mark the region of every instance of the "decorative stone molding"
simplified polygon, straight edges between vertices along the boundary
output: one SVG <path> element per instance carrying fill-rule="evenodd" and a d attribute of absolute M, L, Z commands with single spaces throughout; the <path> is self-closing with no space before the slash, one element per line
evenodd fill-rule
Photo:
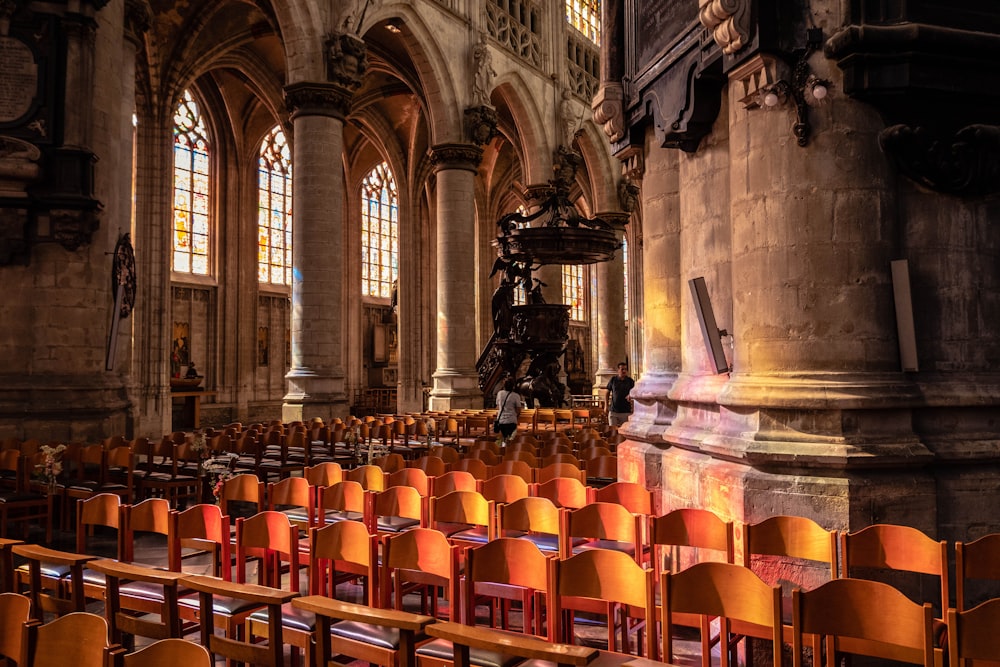
<path fill-rule="evenodd" d="M 1000 191 L 1000 126 L 980 124 L 969 125 L 950 135 L 923 127 L 898 124 L 887 128 L 880 133 L 879 142 L 883 151 L 890 156 L 901 172 L 913 180 L 938 192 L 960 195 L 988 195 Z"/>
<path fill-rule="evenodd" d="M 641 147 L 630 147 L 625 151 L 619 154 L 618 157 L 622 164 L 622 177 L 631 182 L 641 182 L 644 175 L 644 154 Z"/>
<path fill-rule="evenodd" d="M 329 81 L 351 91 L 356 90 L 361 84 L 368 66 L 367 47 L 363 39 L 353 33 L 331 33 L 326 40 L 327 68 L 327 74 Z"/>
<path fill-rule="evenodd" d="M 494 107 L 485 105 L 467 108 L 465 112 L 466 132 L 469 139 L 478 146 L 482 146 L 488 143 L 495 137 L 499 135 L 498 129 L 499 118 Z"/>
<path fill-rule="evenodd" d="M 433 146 L 430 151 L 430 159 L 435 171 L 450 169 L 459 169 L 476 172 L 483 155 L 483 148 L 470 144 L 449 143 Z"/>
<path fill-rule="evenodd" d="M 631 213 L 639 209 L 639 203 L 640 187 L 627 178 L 623 178 L 618 185 L 618 192 L 619 204 L 625 213 Z"/>
<path fill-rule="evenodd" d="M 285 104 L 290 113 L 290 118 L 294 120 L 297 116 L 316 115 L 333 117 L 342 120 L 349 114 L 353 91 L 335 84 L 307 82 L 302 82 L 286 86 L 284 90 Z"/>
<path fill-rule="evenodd" d="M 712 34 L 715 41 L 723 50 L 724 54 L 732 54 L 737 52 L 747 45 L 750 40 L 750 0 L 699 0 L 699 20 Z"/>
<path fill-rule="evenodd" d="M 126 0 L 124 12 L 124 23 L 125 37 L 137 47 L 141 45 L 143 35 L 150 29 L 152 22 L 152 11 L 148 0 Z"/>
<path fill-rule="evenodd" d="M 605 133 L 612 142 L 619 141 L 624 135 L 625 128 L 624 111 L 624 87 L 621 83 L 611 82 L 604 82 L 601 86 L 592 102 L 593 117 L 595 122 L 602 125 Z"/>

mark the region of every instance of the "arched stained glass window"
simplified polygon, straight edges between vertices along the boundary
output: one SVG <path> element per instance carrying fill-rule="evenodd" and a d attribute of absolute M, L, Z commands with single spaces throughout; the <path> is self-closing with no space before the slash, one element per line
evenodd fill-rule
<path fill-rule="evenodd" d="M 292 171 L 290 153 L 284 133 L 279 126 L 275 126 L 261 144 L 258 173 L 258 280 L 263 283 L 289 285 L 291 281 L 292 255 Z"/>
<path fill-rule="evenodd" d="M 362 295 L 385 298 L 391 298 L 392 285 L 398 274 L 398 202 L 396 185 L 387 163 L 383 162 L 372 169 L 364 180 L 362 186 Z"/>
<path fill-rule="evenodd" d="M 563 265 L 562 270 L 562 282 L 563 302 L 570 306 L 570 319 L 577 321 L 585 321 L 583 265 Z"/>
<path fill-rule="evenodd" d="M 172 267 L 175 272 L 205 275 L 209 273 L 210 225 L 210 146 L 205 125 L 197 105 L 189 90 L 185 90 L 174 115 L 174 192 L 173 215 L 173 256 Z"/>
<path fill-rule="evenodd" d="M 567 21 L 595 44 L 600 46 L 600 23 L 601 9 L 600 0 L 565 0 Z"/>

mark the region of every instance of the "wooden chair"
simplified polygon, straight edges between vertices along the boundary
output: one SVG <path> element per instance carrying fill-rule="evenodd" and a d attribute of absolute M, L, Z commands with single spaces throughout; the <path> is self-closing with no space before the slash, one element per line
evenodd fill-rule
<path fill-rule="evenodd" d="M 584 460 L 584 464 L 585 476 L 588 482 L 595 485 L 603 483 L 610 483 L 618 480 L 617 456 L 613 455 L 603 455 Z"/>
<path fill-rule="evenodd" d="M 430 497 L 428 508 L 428 526 L 443 533 L 451 543 L 467 546 L 480 544 L 490 541 L 495 535 L 495 505 L 476 491 L 464 491 L 458 490 L 439 497 Z"/>
<path fill-rule="evenodd" d="M 426 526 L 426 509 L 424 499 L 415 488 L 407 486 L 388 487 L 385 491 L 372 493 L 371 510 L 368 525 L 369 531 L 380 535 L 395 534 L 418 527 Z"/>
<path fill-rule="evenodd" d="M 31 609 L 31 602 L 28 597 L 11 592 L 2 592 L 0 596 L 0 663 L 4 657 L 9 661 L 15 662 L 21 659 L 23 648 L 23 632 L 25 624 L 29 622 Z"/>
<path fill-rule="evenodd" d="M 181 622 L 178 604 L 179 580 L 185 576 L 181 573 L 162 570 L 109 559 L 98 559 L 87 564 L 88 568 L 106 577 L 105 613 L 112 643 L 123 644 L 123 633 L 156 639 L 181 638 Z M 150 620 L 149 615 L 156 615 L 157 621 Z"/>
<path fill-rule="evenodd" d="M 422 470 L 426 473 L 428 477 L 436 477 L 447 473 L 447 465 L 443 459 L 437 456 L 425 455 L 409 463 L 409 467 L 417 468 Z"/>
<path fill-rule="evenodd" d="M 523 615 L 522 632 L 545 637 L 542 600 L 550 588 L 548 557 L 529 541 L 515 538 L 501 537 L 488 543 L 469 549 L 466 553 L 465 577 L 463 605 L 464 621 L 467 625 L 476 625 L 476 605 L 484 600 L 489 602 L 491 624 L 509 629 L 508 613 L 510 605 L 504 601 L 518 601 Z"/>
<path fill-rule="evenodd" d="M 430 495 L 431 482 L 427 475 L 422 469 L 416 468 L 404 468 L 390 474 L 387 479 L 387 487 L 400 486 L 409 486 L 417 490 L 418 494 L 422 497 L 426 497 Z"/>
<path fill-rule="evenodd" d="M 767 585 L 749 569 L 730 563 L 706 562 L 696 564 L 676 574 L 665 571 L 661 579 L 662 601 L 662 659 L 667 662 L 675 660 L 673 643 L 675 620 L 678 614 L 684 615 L 681 625 L 691 626 L 690 616 L 699 618 L 702 667 L 711 667 L 712 661 L 711 647 L 715 643 L 710 624 L 711 619 L 718 618 L 722 624 L 721 635 L 728 639 L 730 635 L 728 627 L 732 621 L 740 621 L 744 628 L 758 626 L 761 630 L 752 636 L 771 640 L 773 666 L 782 666 L 782 650 L 781 587 Z M 722 667 L 729 667 L 731 652 L 723 649 L 720 653 Z M 733 646 L 728 640 L 725 645 Z"/>
<path fill-rule="evenodd" d="M 50 544 L 52 540 L 52 521 L 54 502 L 53 495 L 29 489 L 27 465 L 27 460 L 18 449 L 0 450 L 0 473 L 5 473 L 9 486 L 0 491 L 0 536 L 10 537 L 10 526 L 20 523 L 23 527 L 23 537 L 27 538 L 30 527 L 40 522 L 45 524 L 45 543 Z"/>
<path fill-rule="evenodd" d="M 23 541 L 0 537 L 0 593 L 15 592 L 14 577 L 14 570 L 12 548 L 14 545 L 23 543 Z"/>
<path fill-rule="evenodd" d="M 562 541 L 562 531 L 561 510 L 546 498 L 528 496 L 498 507 L 498 536 L 523 539 L 532 543 L 542 552 L 555 555 L 560 552 Z"/>
<path fill-rule="evenodd" d="M 264 510 L 266 498 L 265 485 L 256 475 L 248 474 L 239 474 L 225 480 L 222 484 L 219 496 L 219 505 L 223 515 L 232 517 L 251 516 Z"/>
<path fill-rule="evenodd" d="M 75 667 L 107 667 L 123 651 L 108 642 L 108 624 L 102 616 L 84 612 L 73 612 L 44 624 L 27 624 L 23 653 L 18 662 L 18 667 L 64 667 L 71 664 Z"/>
<path fill-rule="evenodd" d="M 531 487 L 522 477 L 515 475 L 496 475 L 478 483 L 477 487 L 481 494 L 488 500 L 493 501 L 497 506 L 529 496 Z"/>
<path fill-rule="evenodd" d="M 557 477 L 540 484 L 535 485 L 533 495 L 548 498 L 558 507 L 564 507 L 570 509 L 579 509 L 588 504 L 589 500 L 587 487 L 578 479 L 562 477 Z"/>
<path fill-rule="evenodd" d="M 538 457 L 541 456 L 540 467 L 544 468 L 553 464 L 561 463 L 572 464 L 578 471 L 582 468 L 580 460 L 572 453 L 569 445 L 547 445 L 539 451 Z"/>
<path fill-rule="evenodd" d="M 507 461 L 524 462 L 529 468 L 533 469 L 538 467 L 539 463 L 537 456 L 533 453 L 524 449 L 512 450 L 508 449 L 503 456 L 503 461 Z"/>
<path fill-rule="evenodd" d="M 121 506 L 121 560 L 128 562 L 136 562 L 136 537 L 140 536 L 149 546 L 143 555 L 145 564 L 157 567 L 165 567 L 169 565 L 169 558 L 164 559 L 160 562 L 150 562 L 150 551 L 157 551 L 159 547 L 164 547 L 163 552 L 168 553 L 170 509 L 169 502 L 162 498 L 150 498 L 135 504 L 126 504 Z M 149 543 L 155 536 L 159 539 L 156 545 Z"/>
<path fill-rule="evenodd" d="M 230 582 L 206 576 L 188 575 L 182 581 L 184 585 L 198 592 L 201 644 L 213 654 L 225 657 L 228 662 L 243 662 L 266 667 L 283 667 L 283 629 L 281 619 L 281 609 L 283 604 L 298 596 L 296 592 L 249 584 Z M 241 642 L 238 630 L 250 614 L 261 607 L 267 608 L 269 643 L 265 646 L 251 640 Z M 214 627 L 221 621 L 227 622 L 225 636 L 217 636 Z"/>
<path fill-rule="evenodd" d="M 472 661 L 473 650 L 492 652 L 501 645 L 508 660 L 512 657 L 526 659 L 526 664 L 553 665 L 560 667 L 583 667 L 595 661 L 599 654 L 595 648 L 566 644 L 554 643 L 529 637 L 511 636 L 500 631 L 448 622 L 438 622 L 426 627 L 427 635 L 449 642 L 453 645 L 453 662 L 456 667 L 469 667 L 473 664 L 479 664 Z"/>
<path fill-rule="evenodd" d="M 384 546 L 382 577 L 380 588 L 383 608 L 402 609 L 403 595 L 416 589 L 425 591 L 424 609 L 430 606 L 430 614 L 437 618 L 439 609 L 438 591 L 443 591 L 446 600 L 450 601 L 447 615 L 449 620 L 460 621 L 458 547 L 451 544 L 441 532 L 427 528 L 415 528 L 409 531 L 389 537 Z"/>
<path fill-rule="evenodd" d="M 156 641 L 135 652 L 124 655 L 123 662 L 123 667 L 176 667 L 180 665 L 187 667 L 213 667 L 212 657 L 204 647 L 191 641 L 177 638 L 169 638 Z"/>
<path fill-rule="evenodd" d="M 343 480 L 343 469 L 339 463 L 327 461 L 329 462 L 323 462 L 304 468 L 303 475 L 312 487 L 322 487 L 329 486 Z"/>
<path fill-rule="evenodd" d="M 389 453 L 377 458 L 373 461 L 373 465 L 380 467 L 385 473 L 390 474 L 403 469 L 407 467 L 406 461 L 402 455 L 398 453 Z M 401 424 L 402 422 L 397 422 Z"/>
<path fill-rule="evenodd" d="M 535 470 L 535 483 L 541 484 L 558 477 L 562 477 L 575 479 L 584 484 L 586 483 L 585 472 L 576 465 L 572 463 L 553 463 Z"/>
<path fill-rule="evenodd" d="M 413 667 L 415 663 L 415 650 L 416 640 L 434 621 L 432 617 L 391 609 L 383 609 L 347 603 L 322 596 L 313 595 L 292 600 L 292 606 L 315 617 L 314 641 L 316 654 L 316 664 L 323 666 L 329 665 L 333 656 L 333 646 L 335 641 L 338 652 L 348 648 L 351 656 L 363 654 L 359 659 L 384 667 Z M 361 642 L 363 638 L 385 638 L 380 645 Z M 337 633 L 339 627 L 342 633 L 352 632 L 360 636 L 346 638 Z"/>
<path fill-rule="evenodd" d="M 346 520 L 355 521 L 367 521 L 369 497 L 360 483 L 352 480 L 345 480 L 327 487 L 320 488 L 319 503 L 317 510 L 317 525 L 322 526 L 327 523 Z"/>
<path fill-rule="evenodd" d="M 183 572 L 183 560 L 208 555 L 211 559 L 211 571 L 214 576 L 229 581 L 232 577 L 230 516 L 224 514 L 218 505 L 198 504 L 179 512 L 175 511 L 171 512 L 168 518 L 168 568 L 174 572 Z"/>
<path fill-rule="evenodd" d="M 473 476 L 477 481 L 485 480 L 488 476 L 488 466 L 484 461 L 477 458 L 463 458 L 453 463 L 449 464 L 449 472 L 467 472 Z"/>
<path fill-rule="evenodd" d="M 846 577 L 857 577 L 860 573 L 865 578 L 875 578 L 879 571 L 886 576 L 892 576 L 888 571 L 917 573 L 930 576 L 936 589 L 933 594 L 917 593 L 917 602 L 929 601 L 936 607 L 939 619 L 943 619 L 945 610 L 950 606 L 949 587 L 949 565 L 946 541 L 932 539 L 919 530 L 908 526 L 885 524 L 876 524 L 856 532 L 843 534 L 841 543 L 842 575 Z M 905 583 L 894 579 L 885 582 L 902 590 Z"/>
<path fill-rule="evenodd" d="M 344 475 L 345 481 L 354 481 L 360 484 L 365 491 L 384 491 L 386 488 L 386 473 L 380 468 L 373 465 L 363 465 L 347 471 Z"/>
<path fill-rule="evenodd" d="M 428 450 L 427 455 L 440 458 L 449 466 L 460 460 L 461 456 L 459 452 L 456 448 L 449 446 L 433 446 Z"/>
<path fill-rule="evenodd" d="M 647 532 L 649 544 L 651 548 L 651 558 L 659 578 L 663 571 L 677 572 L 699 560 L 709 560 L 701 550 L 716 552 L 714 559 L 730 563 L 735 563 L 734 531 L 732 522 L 725 521 L 709 510 L 697 508 L 680 508 L 658 517 L 650 517 Z M 697 551 L 697 560 L 693 551 L 682 558 L 681 547 Z"/>
<path fill-rule="evenodd" d="M 247 576 L 247 566 L 250 561 L 258 562 L 257 575 L 259 585 L 274 588 L 281 588 L 283 564 L 287 562 L 289 589 L 294 592 L 299 592 L 299 573 L 300 563 L 299 530 L 284 513 L 272 511 L 265 511 L 249 518 L 237 518 L 236 523 L 236 583 L 245 583 Z"/>
<path fill-rule="evenodd" d="M 634 482 L 619 481 L 595 490 L 593 497 L 595 501 L 616 503 L 622 505 L 632 513 L 648 517 L 652 515 L 653 509 L 653 502 L 652 493 L 641 484 Z"/>
<path fill-rule="evenodd" d="M 489 468 L 489 479 L 498 475 L 515 475 L 521 477 L 527 484 L 533 484 L 533 469 L 528 463 L 521 461 L 505 460 Z"/>
<path fill-rule="evenodd" d="M 967 592 L 968 580 L 988 580 L 995 583 L 1000 581 L 1000 533 L 992 533 L 971 542 L 957 542 L 955 546 L 956 552 L 955 587 L 956 609 L 960 612 L 966 611 L 982 600 L 971 599 Z M 995 594 L 989 597 L 1000 597 Z"/>
<path fill-rule="evenodd" d="M 977 664 L 981 661 L 995 665 L 1000 659 L 1000 599 L 991 599 L 969 610 L 949 609 L 947 615 L 948 640 L 947 647 L 950 667 L 964 667 L 970 664 Z"/>
<path fill-rule="evenodd" d="M 498 464 L 501 462 L 500 455 L 490 449 L 485 448 L 473 449 L 467 454 L 466 458 L 470 458 L 478 460 L 485 464 L 487 467 L 487 478 L 489 475 L 489 468 Z"/>
<path fill-rule="evenodd" d="M 441 497 L 453 491 L 478 491 L 477 479 L 471 473 L 458 470 L 452 470 L 440 476 L 433 478 L 432 490 L 431 495 Z"/>
<path fill-rule="evenodd" d="M 594 502 L 562 514 L 560 556 L 565 559 L 576 553 L 592 549 L 601 549 L 619 551 L 627 554 L 640 564 L 645 562 L 642 538 L 644 516 L 631 514 L 624 506 L 614 503 Z"/>
<path fill-rule="evenodd" d="M 291 476 L 268 484 L 266 493 L 267 509 L 285 514 L 292 523 L 304 531 L 316 523 L 314 504 L 315 494 L 306 477 Z"/>
<path fill-rule="evenodd" d="M 902 593 L 888 584 L 869 580 L 841 578 L 833 580 L 807 592 L 796 588 L 792 593 L 793 608 L 792 629 L 794 667 L 801 667 L 803 661 L 804 635 L 811 635 L 814 664 L 819 666 L 820 656 L 824 657 L 822 665 L 833 667 L 846 654 L 867 656 L 932 667 L 939 667 L 943 662 L 942 651 L 934 648 L 933 612 L 930 603 L 918 604 L 911 601 Z"/>
<path fill-rule="evenodd" d="M 548 594 L 550 633 L 550 641 L 574 643 L 574 615 L 569 611 L 578 610 L 600 614 L 606 618 L 608 651 L 630 654 L 630 632 L 640 630 L 655 617 L 652 570 L 640 566 L 629 556 L 623 552 L 598 549 L 592 549 L 563 560 L 550 559 L 552 588 Z M 641 632 L 645 640 L 638 640 L 637 647 L 647 658 L 656 659 L 656 632 L 651 631 Z M 620 623 L 616 622 L 616 610 L 626 611 Z"/>

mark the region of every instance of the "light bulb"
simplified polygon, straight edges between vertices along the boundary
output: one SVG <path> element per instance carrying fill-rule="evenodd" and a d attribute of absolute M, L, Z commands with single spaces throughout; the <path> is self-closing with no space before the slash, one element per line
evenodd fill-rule
<path fill-rule="evenodd" d="M 812 88 L 812 93 L 813 97 L 817 100 L 822 100 L 827 96 L 828 92 L 827 86 L 821 83 L 816 83 Z"/>
<path fill-rule="evenodd" d="M 777 94 L 773 92 L 769 92 L 765 94 L 763 100 L 765 106 L 769 107 L 773 107 L 777 106 L 779 102 L 779 98 Z"/>

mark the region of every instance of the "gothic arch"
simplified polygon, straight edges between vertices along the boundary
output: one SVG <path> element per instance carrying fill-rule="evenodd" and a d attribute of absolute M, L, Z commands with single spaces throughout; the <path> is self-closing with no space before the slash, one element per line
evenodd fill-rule
<path fill-rule="evenodd" d="M 551 176 L 553 149 L 542 113 L 535 101 L 535 97 L 519 73 L 513 72 L 502 77 L 493 91 L 493 97 L 508 109 L 517 130 L 517 138 L 511 137 L 512 144 L 516 141 L 516 150 L 522 161 L 522 174 L 526 185 L 547 182 Z"/>
<path fill-rule="evenodd" d="M 584 159 L 589 193 L 587 197 L 595 212 L 620 211 L 621 207 L 618 200 L 617 189 L 618 178 L 606 147 L 602 132 L 592 121 L 584 122 L 582 133 L 578 135 L 576 143 Z"/>

